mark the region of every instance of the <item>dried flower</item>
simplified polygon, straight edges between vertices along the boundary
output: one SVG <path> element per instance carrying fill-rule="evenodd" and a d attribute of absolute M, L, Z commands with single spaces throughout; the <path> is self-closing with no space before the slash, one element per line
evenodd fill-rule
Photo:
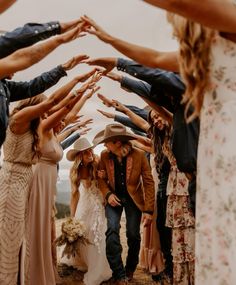
<path fill-rule="evenodd" d="M 68 259 L 72 256 L 74 257 L 79 254 L 79 245 L 82 244 L 86 245 L 87 244 L 91 244 L 86 236 L 86 228 L 83 222 L 75 218 L 68 218 L 68 220 L 62 224 L 61 230 L 62 234 L 55 240 L 56 246 L 61 246 L 65 244 L 65 247 L 62 253 L 62 257 L 66 255 Z"/>

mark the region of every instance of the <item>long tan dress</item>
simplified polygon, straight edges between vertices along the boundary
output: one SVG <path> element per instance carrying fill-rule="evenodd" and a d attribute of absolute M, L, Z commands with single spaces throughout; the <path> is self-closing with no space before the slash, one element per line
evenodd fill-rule
<path fill-rule="evenodd" d="M 0 173 L 0 285 L 13 285 L 17 284 L 17 279 L 19 267 L 19 257 L 20 249 L 22 245 L 25 228 L 25 215 L 29 190 L 29 186 L 32 178 L 32 165 L 34 162 L 34 154 L 32 150 L 33 137 L 30 131 L 29 131 L 22 135 L 14 135 L 11 131 L 8 127 L 6 140 L 3 146 L 4 154 L 4 161 Z"/>
<path fill-rule="evenodd" d="M 28 225 L 27 248 L 28 248 L 26 261 L 30 263 L 26 265 L 26 272 L 29 272 L 29 276 L 25 276 L 28 279 L 25 284 L 56 285 L 56 267 L 52 243 L 54 236 L 53 232 L 54 224 L 54 198 L 56 190 L 57 172 L 57 162 L 61 160 L 63 155 L 63 150 L 57 141 L 53 138 L 44 145 L 41 151 L 42 155 L 39 162 L 34 169 L 34 174 L 30 192 Z"/>

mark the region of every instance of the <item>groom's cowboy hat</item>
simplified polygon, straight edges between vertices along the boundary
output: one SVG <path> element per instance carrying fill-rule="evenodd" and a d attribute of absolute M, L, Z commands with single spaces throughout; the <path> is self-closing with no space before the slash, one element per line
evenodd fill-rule
<path fill-rule="evenodd" d="M 103 132 L 98 133 L 95 137 L 96 144 L 106 143 L 106 142 L 118 140 L 122 141 L 133 140 L 137 138 L 133 135 L 134 134 L 129 133 L 123 125 L 119 124 L 111 124 L 107 125 L 104 131 L 104 134 L 101 133 Z"/>
<path fill-rule="evenodd" d="M 84 137 L 82 137 L 77 140 L 76 141 L 73 146 L 74 148 L 68 151 L 66 156 L 69 161 L 74 161 L 78 153 L 89 149 L 93 148 L 94 146 L 90 144 L 90 142 Z"/>

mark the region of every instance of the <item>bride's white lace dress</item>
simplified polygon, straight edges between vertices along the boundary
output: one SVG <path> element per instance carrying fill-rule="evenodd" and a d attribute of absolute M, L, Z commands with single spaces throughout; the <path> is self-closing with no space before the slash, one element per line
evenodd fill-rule
<path fill-rule="evenodd" d="M 107 225 L 105 216 L 105 212 L 103 204 L 103 199 L 100 190 L 97 188 L 96 181 L 81 180 L 79 190 L 80 196 L 75 215 L 75 217 L 84 222 L 87 232 L 87 236 L 89 240 L 92 244 L 80 246 L 80 254 L 78 258 L 69 259 L 63 258 L 61 262 L 74 267 L 78 269 L 83 271 L 87 271 L 84 276 L 83 284 L 90 285 L 99 285 L 104 281 L 109 279 L 112 275 L 112 273 L 107 260 L 106 255 L 105 233 Z"/>

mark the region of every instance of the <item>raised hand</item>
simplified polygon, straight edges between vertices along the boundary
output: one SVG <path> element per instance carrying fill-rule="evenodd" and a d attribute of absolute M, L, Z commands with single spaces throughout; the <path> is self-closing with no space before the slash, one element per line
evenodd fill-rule
<path fill-rule="evenodd" d="M 102 73 L 106 74 L 106 73 L 111 71 L 117 64 L 117 58 L 109 57 L 105 57 L 107 58 L 101 58 L 85 60 L 84 63 L 86 63 L 86 64 L 94 66 L 94 65 L 103 67 L 104 69 L 105 67 L 105 71 Z"/>
<path fill-rule="evenodd" d="M 125 112 L 127 109 L 122 103 L 116 100 L 112 100 L 113 106 L 118 110 L 124 113 L 125 113 Z"/>
<path fill-rule="evenodd" d="M 89 78 L 95 74 L 97 70 L 95 67 L 94 69 L 93 69 L 90 71 L 81 75 L 78 75 L 76 78 L 77 82 L 84 82 Z"/>
<path fill-rule="evenodd" d="M 103 95 L 99 93 L 98 92 L 97 96 L 102 102 L 102 103 L 108 107 L 113 107 L 114 103 L 113 104 L 112 100 L 109 99 Z"/>
<path fill-rule="evenodd" d="M 89 131 L 93 128 L 87 128 L 79 132 L 80 136 L 84 135 L 88 133 L 88 131 Z"/>
<path fill-rule="evenodd" d="M 82 33 L 83 29 L 81 25 L 77 25 L 76 27 L 64 33 L 57 36 L 57 41 L 58 39 L 59 43 L 63 44 L 71 41 L 77 38 L 81 37 L 85 35 L 86 34 Z"/>
<path fill-rule="evenodd" d="M 73 20 L 68 22 L 61 23 L 60 21 L 60 25 L 61 33 L 63 33 L 67 32 L 67 31 L 72 29 L 77 26 L 77 25 L 82 23 L 82 20 L 80 19 L 75 19 L 77 20 Z"/>
<path fill-rule="evenodd" d="M 85 28 L 85 31 L 91 34 L 95 35 L 101 40 L 105 42 L 108 42 L 110 39 L 110 35 L 98 25 L 97 25 L 95 21 L 88 17 L 88 16 L 85 15 L 81 17 L 81 19 L 84 23 L 84 24 L 88 26 L 88 27 Z"/>
<path fill-rule="evenodd" d="M 122 81 L 123 76 L 119 74 L 112 72 L 108 72 L 110 73 L 105 74 L 105 76 L 115 81 L 120 82 Z"/>
<path fill-rule="evenodd" d="M 79 123 L 79 127 L 82 127 L 80 128 L 85 127 L 89 124 L 93 123 L 93 119 L 90 118 L 90 119 L 83 120 L 83 121 Z"/>
<path fill-rule="evenodd" d="M 79 55 L 77 56 L 76 56 L 72 58 L 68 61 L 66 63 L 62 64 L 62 67 L 65 71 L 70 70 L 80 63 L 83 63 L 83 61 L 88 59 L 90 57 L 86 55 Z"/>
<path fill-rule="evenodd" d="M 102 110 L 97 109 L 97 111 L 103 115 L 104 116 L 108 118 L 114 119 L 115 115 L 115 114 L 107 112 L 106 112 Z"/>
<path fill-rule="evenodd" d="M 87 94 L 86 95 L 87 100 L 88 99 L 92 97 L 92 95 L 98 91 L 101 87 L 100 86 L 96 86 Z"/>

